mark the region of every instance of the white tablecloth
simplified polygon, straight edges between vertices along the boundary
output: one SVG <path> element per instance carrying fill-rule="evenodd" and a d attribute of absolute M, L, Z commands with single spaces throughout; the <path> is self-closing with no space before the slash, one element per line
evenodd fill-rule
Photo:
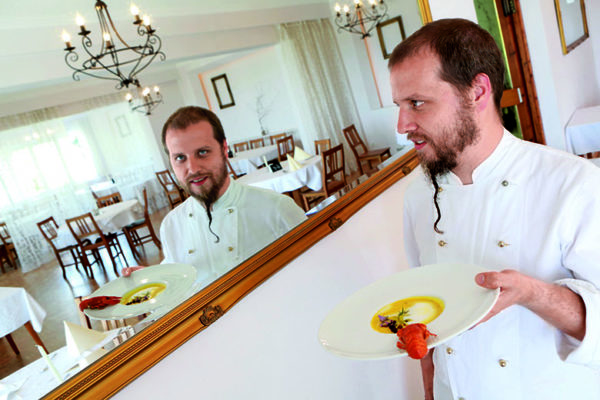
<path fill-rule="evenodd" d="M 51 372 L 41 355 L 39 359 L 29 364 L 0 381 L 0 397 L 10 390 L 11 392 L 9 399 L 38 399 L 57 387 L 60 383 Z M 71 369 L 74 365 L 74 361 L 67 351 L 67 347 L 63 347 L 48 355 L 51 361 L 64 380 L 69 378 L 79 371 L 78 367 Z"/>
<path fill-rule="evenodd" d="M 103 233 L 118 232 L 124 227 L 134 222 L 139 219 L 143 218 L 143 207 L 137 199 L 133 199 L 105 207 L 99 209 L 99 214 L 93 216 Z M 55 246 L 59 248 L 77 244 L 73 236 L 67 225 L 63 223 L 57 230 L 57 236 L 54 240 Z"/>
<path fill-rule="evenodd" d="M 45 310 L 37 303 L 35 299 L 28 294 L 24 288 L 10 287 L 0 287 L 0 338 L 23 326 L 26 322 L 30 321 L 36 332 L 41 332 L 43 322 L 46 316 Z"/>
<path fill-rule="evenodd" d="M 575 154 L 581 155 L 592 152 L 600 151 L 600 105 L 592 107 L 577 109 L 574 113 L 566 127 L 566 142 L 567 150 Z"/>
<path fill-rule="evenodd" d="M 119 191 L 119 189 L 113 182 L 109 181 L 104 181 L 94 184 L 90 185 L 90 189 L 99 197 L 106 196 Z"/>
<path fill-rule="evenodd" d="M 249 150 L 236 153 L 234 157 L 229 159 L 229 161 L 236 174 L 247 174 L 252 171 L 256 170 L 259 166 L 264 164 L 263 156 L 267 161 L 278 157 L 278 153 L 276 145 L 272 145 Z"/>
<path fill-rule="evenodd" d="M 238 182 L 249 185 L 272 190 L 281 193 L 293 191 L 302 187 L 306 186 L 313 190 L 317 191 L 322 188 L 322 180 L 321 157 L 317 156 L 301 162 L 302 168 L 295 171 L 289 171 L 289 166 L 287 160 L 281 163 L 283 169 L 272 174 L 268 168 L 262 168 L 252 172 L 239 178 Z"/>

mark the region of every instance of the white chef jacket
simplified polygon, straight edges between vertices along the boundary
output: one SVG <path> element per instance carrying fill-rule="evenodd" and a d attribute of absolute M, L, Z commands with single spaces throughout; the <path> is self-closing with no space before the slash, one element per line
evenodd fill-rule
<path fill-rule="evenodd" d="M 498 315 L 436 348 L 434 352 L 434 395 L 436 399 L 532 400 L 600 399 L 600 268 L 600 169 L 583 159 L 554 149 L 520 140 L 505 131 L 497 148 L 473 173 L 473 184 L 465 185 L 451 172 L 438 179 L 441 189 L 438 198 L 442 216 L 438 227 L 444 234 L 434 233 L 433 224 L 437 216 L 433 202 L 433 188 L 421 170 L 421 179 L 415 179 L 408 188 L 405 199 L 405 247 L 410 267 L 443 262 L 454 262 L 476 264 L 490 270 L 514 269 L 539 279 L 564 285 L 581 295 L 586 305 L 586 335 L 581 342 L 564 334 L 524 307 L 514 305 Z"/>
<path fill-rule="evenodd" d="M 211 230 L 219 236 L 219 240 L 208 230 L 209 222 L 205 208 L 199 201 L 191 197 L 174 209 L 164 218 L 160 230 L 164 256 L 162 263 L 183 263 L 195 266 L 198 272 L 196 287 L 203 286 L 213 281 L 304 221 L 306 217 L 303 211 L 290 197 L 268 190 L 244 185 L 232 180 L 226 192 L 213 204 Z"/>

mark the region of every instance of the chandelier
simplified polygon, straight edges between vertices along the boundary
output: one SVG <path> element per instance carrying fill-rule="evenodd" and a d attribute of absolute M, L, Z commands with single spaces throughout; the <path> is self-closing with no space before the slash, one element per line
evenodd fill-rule
<path fill-rule="evenodd" d="M 129 102 L 131 110 L 141 112 L 147 115 L 151 115 L 151 111 L 155 109 L 159 104 L 163 102 L 163 99 L 158 86 L 154 86 L 153 91 L 154 93 L 147 87 L 143 89 L 140 87 L 137 88 L 137 93 L 138 95 L 136 99 L 131 93 L 127 93 L 125 97 L 128 102 Z"/>
<path fill-rule="evenodd" d="M 79 56 L 72 45 L 70 35 L 63 29 L 62 38 L 65 43 L 65 60 L 67 65 L 74 70 L 72 76 L 74 80 L 79 81 L 82 74 L 97 78 L 117 81 L 116 89 L 132 86 L 140 87 L 137 75 L 149 65 L 159 55 L 162 62 L 165 58 L 165 54 L 160 51 L 162 43 L 151 26 L 150 17 L 145 15 L 140 19 L 140 10 L 132 4 L 130 10 L 134 17 L 133 24 L 137 26 L 137 33 L 142 39 L 142 43 L 134 46 L 129 45 L 118 32 L 115 27 L 106 5 L 103 1 L 97 0 L 95 6 L 96 12 L 99 22 L 101 34 L 101 38 L 96 46 L 97 51 L 94 55 L 93 42 L 90 36 L 90 31 L 86 29 L 84 18 L 77 13 L 76 22 L 80 29 L 78 33 L 81 37 L 82 48 L 86 59 L 79 64 Z"/>
<path fill-rule="evenodd" d="M 387 15 L 388 5 L 382 0 L 369 0 L 370 6 L 363 6 L 362 0 L 354 0 L 354 10 L 351 11 L 350 7 L 345 3 L 342 7 L 337 2 L 335 6 L 336 15 L 335 22 L 338 27 L 338 31 L 343 30 L 361 35 L 363 39 L 371 34 L 370 33 Z"/>

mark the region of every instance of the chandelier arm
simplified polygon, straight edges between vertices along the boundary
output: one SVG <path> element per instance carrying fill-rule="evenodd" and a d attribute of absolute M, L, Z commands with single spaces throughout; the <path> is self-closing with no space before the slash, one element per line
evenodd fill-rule
<path fill-rule="evenodd" d="M 155 57 L 155 55 L 140 69 L 138 71 L 138 68 L 143 59 L 147 57 L 148 56 L 144 50 L 148 48 L 150 49 L 151 54 L 154 50 L 152 46 L 148 46 L 148 44 L 150 40 L 150 36 L 146 36 L 146 43 L 142 46 L 139 47 L 143 50 L 140 54 L 137 50 L 133 50 L 137 53 L 141 55 L 140 56 L 137 60 L 137 61 L 131 70 L 130 75 L 129 73 L 130 78 L 135 76 L 151 63 Z"/>
<path fill-rule="evenodd" d="M 95 57 L 89 52 L 87 48 L 91 43 L 91 39 L 84 37 L 82 40 L 83 47 L 86 52 L 90 57 L 90 59 L 86 60 L 82 63 L 83 69 L 75 67 L 70 63 L 69 57 L 73 63 L 79 60 L 79 56 L 76 52 L 72 51 L 68 52 L 65 56 L 65 61 L 68 66 L 75 71 L 72 76 L 74 80 L 79 81 L 80 79 L 77 74 L 80 73 L 92 77 L 108 80 L 121 80 L 119 76 L 115 74 L 119 79 L 112 78 L 94 74 L 87 72 L 89 70 L 100 69 L 93 64 L 98 63 L 106 70 L 114 74 L 110 69 L 108 69 Z M 86 68 L 85 65 L 87 62 L 92 63 L 91 67 Z"/>
<path fill-rule="evenodd" d="M 150 54 L 146 54 L 145 56 L 140 57 L 137 64 L 134 69 L 135 71 L 135 76 L 149 66 L 158 55 L 160 55 L 161 62 L 162 61 L 164 61 L 166 57 L 164 53 L 160 51 L 156 51 L 152 50 L 151 56 Z M 148 61 L 143 64 L 141 68 L 137 69 L 143 58 L 147 58 L 145 57 L 150 57 Z M 160 43 L 160 38 L 156 37 L 156 38 Z M 160 49 L 160 45 L 159 43 L 158 49 Z M 153 49 L 152 45 L 150 48 Z"/>
<path fill-rule="evenodd" d="M 104 7 L 104 11 L 108 20 L 109 23 L 112 28 L 113 31 L 121 43 L 127 47 L 128 48 L 132 48 L 121 36 L 115 26 L 110 15 L 105 5 Z"/>

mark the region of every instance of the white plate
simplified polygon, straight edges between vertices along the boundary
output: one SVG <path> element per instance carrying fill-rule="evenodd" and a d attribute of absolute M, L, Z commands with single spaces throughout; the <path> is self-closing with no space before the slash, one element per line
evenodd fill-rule
<path fill-rule="evenodd" d="M 160 264 L 135 271 L 128 277 L 121 277 L 109 282 L 91 294 L 90 297 L 99 296 L 121 296 L 141 285 L 154 282 L 166 284 L 166 288 L 155 297 L 142 303 L 130 305 L 118 304 L 101 309 L 85 309 L 84 313 L 91 318 L 107 320 L 127 318 L 151 312 L 160 307 L 167 306 L 174 307 L 188 296 L 188 292 L 195 281 L 197 272 L 196 268 L 190 265 L 182 264 Z"/>
<path fill-rule="evenodd" d="M 375 331 L 370 324 L 373 317 L 382 307 L 399 300 L 415 296 L 425 296 L 436 297 L 444 302 L 445 307 L 441 314 L 427 325 L 428 330 L 438 336 L 428 338 L 428 348 L 434 347 L 471 328 L 489 312 L 498 298 L 499 290 L 491 290 L 480 287 L 473 280 L 477 273 L 486 271 L 477 265 L 458 264 L 433 264 L 403 271 L 380 280 L 356 292 L 334 308 L 322 322 L 318 335 L 320 343 L 329 351 L 340 356 L 356 359 L 383 359 L 406 355 L 406 351 L 396 348 L 397 336 L 394 334 L 386 334 Z"/>

